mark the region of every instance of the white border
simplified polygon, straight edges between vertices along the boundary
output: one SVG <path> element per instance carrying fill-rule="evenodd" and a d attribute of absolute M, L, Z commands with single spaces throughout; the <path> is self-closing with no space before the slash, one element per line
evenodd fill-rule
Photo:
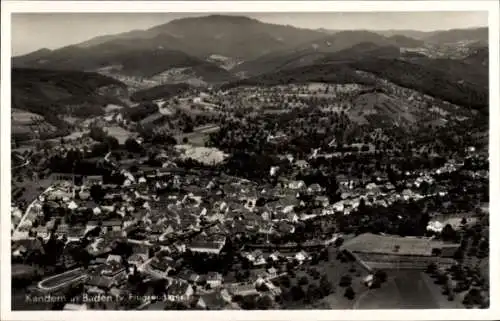
<path fill-rule="evenodd" d="M 1 155 L 0 172 L 1 239 L 2 264 L 1 269 L 0 320 L 86 320 L 97 317 L 125 320 L 134 320 L 146 317 L 151 320 L 170 318 L 217 320 L 321 320 L 341 319 L 356 320 L 439 320 L 443 319 L 462 320 L 475 320 L 500 319 L 499 298 L 499 267 L 500 240 L 494 231 L 500 228 L 498 216 L 499 204 L 495 196 L 500 195 L 499 176 L 499 150 L 500 144 L 499 129 L 494 122 L 499 120 L 499 83 L 498 79 L 499 61 L 499 9 L 497 1 L 260 1 L 184 1 L 161 2 L 157 1 L 123 1 L 2 1 L 1 6 L 2 33 L 1 38 L 1 92 L 2 102 L 0 110 Z M 225 311 L 207 312 L 185 311 L 169 311 L 165 313 L 149 311 L 95 311 L 73 312 L 47 311 L 25 312 L 11 311 L 10 302 L 11 283 L 10 278 L 10 113 L 10 77 L 11 33 L 10 14 L 14 12 L 201 12 L 319 12 L 322 11 L 386 11 L 489 11 L 490 77 L 490 144 L 490 193 L 493 197 L 490 202 L 491 253 L 497 255 L 490 255 L 491 292 L 490 309 L 484 310 L 338 310 L 254 311 Z"/>

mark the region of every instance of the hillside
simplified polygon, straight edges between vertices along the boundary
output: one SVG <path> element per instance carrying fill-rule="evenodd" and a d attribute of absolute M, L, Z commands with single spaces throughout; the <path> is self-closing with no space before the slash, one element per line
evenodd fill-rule
<path fill-rule="evenodd" d="M 329 64 L 309 65 L 291 69 L 285 69 L 256 76 L 222 85 L 221 88 L 224 89 L 232 88 L 240 86 L 271 86 L 298 83 L 320 82 L 329 83 L 337 83 L 341 84 L 348 83 L 356 83 L 360 84 L 373 85 L 373 81 L 359 74 L 347 64 L 341 63 L 337 64 Z"/>
<path fill-rule="evenodd" d="M 439 31 L 433 32 L 427 35 L 423 40 L 427 42 L 443 44 L 444 43 L 453 43 L 463 41 L 478 41 L 484 44 L 488 44 L 488 28 L 484 27 L 484 28 L 459 29 L 455 29 L 443 31 Z"/>
<path fill-rule="evenodd" d="M 389 39 L 374 32 L 364 31 L 343 31 L 335 33 L 307 43 L 300 46 L 296 50 L 312 49 L 321 52 L 336 52 L 350 48 L 361 43 L 374 43 L 381 46 L 388 45 L 398 45 Z"/>
<path fill-rule="evenodd" d="M 291 69 L 315 64 L 350 61 L 369 58 L 395 58 L 400 56 L 400 48 L 391 45 L 383 46 L 369 42 L 358 43 L 351 47 L 334 52 L 322 52 L 306 49 L 301 51 L 284 53 L 275 53 L 261 57 L 257 59 L 240 64 L 231 71 L 235 72 L 239 72 L 243 73 L 247 76 L 254 76 L 284 69 Z"/>
<path fill-rule="evenodd" d="M 479 66 L 486 67 L 487 69 L 489 62 L 489 52 L 488 47 L 481 47 L 476 49 L 470 54 L 465 58 L 463 60 L 465 63 L 474 65 Z"/>
<path fill-rule="evenodd" d="M 103 108 L 109 103 L 123 105 L 119 97 L 127 97 L 127 90 L 124 84 L 114 79 L 94 73 L 73 71 L 62 71 L 35 69 L 27 69 L 13 68 L 12 73 L 12 109 L 26 111 L 43 116 L 46 121 L 58 128 L 64 127 L 64 122 L 58 118 L 58 115 L 67 114 L 84 117 L 103 113 Z"/>
<path fill-rule="evenodd" d="M 167 84 L 154 87 L 139 91 L 133 93 L 130 97 L 132 101 L 150 101 L 158 99 L 167 99 L 184 92 L 190 89 L 191 87 L 190 85 L 182 83 L 178 84 Z"/>
<path fill-rule="evenodd" d="M 477 68 L 474 66 L 466 64 L 460 61 L 448 59 L 422 59 L 424 58 L 411 61 L 388 59 L 364 60 L 351 63 L 350 67 L 372 73 L 381 78 L 386 79 L 394 83 L 404 87 L 410 88 L 429 95 L 461 106 L 465 106 L 488 113 L 488 95 L 489 91 L 488 86 L 488 70 L 485 68 Z"/>
<path fill-rule="evenodd" d="M 435 59 L 420 58 L 410 61 L 398 59 L 369 58 L 355 61 L 313 65 L 273 72 L 227 84 L 225 88 L 248 85 L 253 86 L 269 86 L 290 83 L 299 83 L 316 82 L 373 84 L 373 80 L 365 77 L 356 72 L 358 70 L 368 72 L 401 86 L 412 89 L 449 102 L 488 113 L 488 68 L 480 68 L 457 60 L 445 59 L 433 60 Z"/>

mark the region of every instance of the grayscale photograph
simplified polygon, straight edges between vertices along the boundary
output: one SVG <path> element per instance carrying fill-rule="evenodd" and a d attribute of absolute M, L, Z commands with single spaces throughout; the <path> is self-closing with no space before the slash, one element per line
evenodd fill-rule
<path fill-rule="evenodd" d="M 54 13 L 12 13 L 11 20 L 10 227 L 11 311 L 79 310 L 337 310 L 392 309 L 486 309 L 490 308 L 489 211 L 489 47 L 488 11 L 366 12 L 220 12 Z"/>

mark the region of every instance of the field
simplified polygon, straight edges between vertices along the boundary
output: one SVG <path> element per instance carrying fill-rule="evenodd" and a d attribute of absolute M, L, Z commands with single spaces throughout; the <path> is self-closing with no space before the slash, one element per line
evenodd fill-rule
<path fill-rule="evenodd" d="M 363 279 L 367 274 L 357 263 L 351 262 L 342 262 L 336 259 L 338 252 L 335 247 L 329 247 L 329 259 L 327 262 L 321 261 L 316 265 L 305 265 L 295 270 L 296 276 L 291 279 L 291 285 L 297 284 L 298 280 L 304 276 L 308 278 L 310 284 L 314 284 L 319 285 L 318 280 L 316 280 L 308 274 L 309 267 L 317 270 L 321 275 L 325 274 L 332 286 L 333 290 L 331 294 L 319 300 L 306 304 L 301 301 L 292 302 L 288 301 L 284 303 L 283 308 L 288 309 L 352 309 L 358 297 L 363 295 L 369 289 L 362 283 Z M 355 293 L 355 298 L 352 300 L 347 299 L 344 295 L 346 288 L 339 285 L 341 278 L 348 274 L 352 279 L 351 286 Z"/>
<path fill-rule="evenodd" d="M 353 307 L 355 309 L 435 309 L 440 308 L 439 303 L 439 298 L 434 297 L 435 293 L 429 289 L 429 283 L 423 279 L 424 276 L 422 272 L 405 270 L 406 271 L 388 271 L 388 280 L 378 289 L 372 289 L 359 296 Z M 442 297 L 446 300 L 446 297 Z"/>
<path fill-rule="evenodd" d="M 428 256 L 432 255 L 432 247 L 440 247 L 441 242 L 428 239 L 418 238 L 386 236 L 377 235 L 366 233 L 359 236 L 347 242 L 343 246 L 343 248 L 353 252 L 388 254 L 411 255 Z"/>
<path fill-rule="evenodd" d="M 41 179 L 36 182 L 26 177 L 20 182 L 15 179 L 13 174 L 12 185 L 12 191 L 16 188 L 20 188 L 24 187 L 25 189 L 18 201 L 23 202 L 29 203 L 33 201 L 40 193 L 52 184 L 52 179 L 48 178 L 49 179 Z"/>
<path fill-rule="evenodd" d="M 219 130 L 219 126 L 211 125 L 203 126 L 194 129 L 193 133 L 183 133 L 175 136 L 175 138 L 179 144 L 183 143 L 184 138 L 188 139 L 188 144 L 199 147 L 201 146 L 205 146 L 205 142 L 208 138 L 209 134 L 218 130 Z"/>
<path fill-rule="evenodd" d="M 132 133 L 125 129 L 121 127 L 117 126 L 108 126 L 110 127 L 105 127 L 105 129 L 109 135 L 116 138 L 120 144 L 124 144 L 127 139 L 132 136 Z"/>

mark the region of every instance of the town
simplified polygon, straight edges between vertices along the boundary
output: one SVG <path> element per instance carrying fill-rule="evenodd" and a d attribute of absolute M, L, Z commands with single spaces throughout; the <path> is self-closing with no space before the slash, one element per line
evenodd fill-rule
<path fill-rule="evenodd" d="M 102 34 L 81 43 L 68 43 L 62 49 L 43 49 L 12 58 L 10 243 L 12 310 L 233 310 L 490 309 L 490 198 L 488 28 L 423 31 L 402 29 L 403 18 L 395 30 L 353 30 L 305 29 L 295 25 L 267 23 L 252 16 L 222 15 L 191 16 L 187 13 L 179 19 L 166 15 L 165 24 L 115 35 Z M 135 17 L 132 13 L 120 25 L 133 26 Z M 80 28 L 88 32 L 91 16 Z M 367 20 L 347 12 L 360 24 Z M 345 16 L 332 13 L 331 23 Z M 20 30 L 32 24 L 19 23 Z"/>
<path fill-rule="evenodd" d="M 51 303 L 66 309 L 198 309 L 349 308 L 359 303 L 356 298 L 372 292 L 389 278 L 405 278 L 385 271 L 408 269 L 431 270 L 439 285 L 426 275 L 436 292 L 432 294 L 450 308 L 460 304 L 473 307 L 486 306 L 488 239 L 488 158 L 478 147 L 476 137 L 461 137 L 461 143 L 449 148 L 442 143 L 426 144 L 432 132 L 414 132 L 411 143 L 402 141 L 397 127 L 371 129 L 369 124 L 356 122 L 349 117 L 349 99 L 342 96 L 346 109 L 314 109 L 302 95 L 303 104 L 287 107 L 271 118 L 243 105 L 230 114 L 210 110 L 192 119 L 180 107 L 162 119 L 172 126 L 191 127 L 180 145 L 175 144 L 186 131 L 158 130 L 157 122 L 153 132 L 145 128 L 146 122 L 131 120 L 151 118 L 151 114 L 137 116 L 110 109 L 110 115 L 99 119 L 101 128 L 121 127 L 136 132 L 120 142 L 112 135 L 89 121 L 82 135 L 61 139 L 59 143 L 37 142 L 34 149 L 14 152 L 14 162 L 19 164 L 13 169 L 12 250 L 13 271 L 19 284 L 40 280 L 30 287 L 31 295 L 64 295 L 68 300 Z M 456 127 L 436 128 L 441 138 L 468 130 L 459 119 Z M 273 91 L 253 89 L 261 98 L 271 94 L 277 107 L 288 97 Z M 225 96 L 230 103 L 234 95 L 219 94 L 216 104 Z M 206 131 L 207 123 L 216 130 Z"/>

